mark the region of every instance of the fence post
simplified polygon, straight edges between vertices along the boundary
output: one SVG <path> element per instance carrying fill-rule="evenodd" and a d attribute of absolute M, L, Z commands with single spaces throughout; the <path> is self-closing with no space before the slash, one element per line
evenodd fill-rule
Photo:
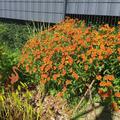
<path fill-rule="evenodd" d="M 64 16 L 64 20 L 66 16 L 67 6 L 67 0 L 64 0 L 64 14 L 63 12 Z"/>

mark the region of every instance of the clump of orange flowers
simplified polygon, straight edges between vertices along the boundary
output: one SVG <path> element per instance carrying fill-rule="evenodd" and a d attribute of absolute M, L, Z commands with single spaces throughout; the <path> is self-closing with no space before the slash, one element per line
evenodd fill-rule
<path fill-rule="evenodd" d="M 106 80 L 110 80 L 110 81 L 115 79 L 116 78 L 112 75 L 108 75 L 104 76 L 105 81 Z"/>
<path fill-rule="evenodd" d="M 105 96 L 112 96 L 114 92 L 114 87 L 119 89 L 117 82 L 115 82 L 116 78 L 120 79 L 118 78 L 120 73 L 120 61 L 119 57 L 120 53 L 120 32 L 119 28 L 115 29 L 115 27 L 111 27 L 108 25 L 102 25 L 98 28 L 92 27 L 87 27 L 84 21 L 80 21 L 76 19 L 71 19 L 69 18 L 64 21 L 44 31 L 38 33 L 34 38 L 29 40 L 25 45 L 22 50 L 22 54 L 19 65 L 25 68 L 28 73 L 35 75 L 35 80 L 40 80 L 40 84 L 45 84 L 51 83 L 53 87 L 58 93 L 61 97 L 65 93 L 69 93 L 69 96 L 74 93 L 77 98 L 79 94 L 83 94 L 86 84 L 89 84 L 95 78 L 97 86 L 92 86 L 96 88 L 107 88 L 108 90 L 104 95 L 103 92 L 95 92 Z M 117 92 L 114 96 L 120 96 Z M 108 93 L 109 89 L 113 92 Z"/>

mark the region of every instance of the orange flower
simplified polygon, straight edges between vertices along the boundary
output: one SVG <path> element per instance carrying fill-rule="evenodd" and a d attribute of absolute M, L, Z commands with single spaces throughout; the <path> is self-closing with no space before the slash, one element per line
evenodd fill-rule
<path fill-rule="evenodd" d="M 119 55 L 120 55 L 120 48 L 117 49 L 119 50 L 117 50 Z"/>
<path fill-rule="evenodd" d="M 30 69 L 28 65 L 26 65 L 26 70 L 28 73 Z"/>
<path fill-rule="evenodd" d="M 41 71 L 43 71 L 45 67 L 45 65 L 42 65 L 40 68 Z"/>
<path fill-rule="evenodd" d="M 102 78 L 102 76 L 101 75 L 97 75 L 96 78 L 97 80 L 101 80 Z"/>
<path fill-rule="evenodd" d="M 47 78 L 49 76 L 46 74 L 42 74 L 41 77 L 43 78 Z"/>
<path fill-rule="evenodd" d="M 106 82 L 104 82 L 103 81 L 99 83 L 100 86 L 107 87 L 112 86 L 112 83 L 108 81 Z"/>
<path fill-rule="evenodd" d="M 47 72 L 51 69 L 52 65 L 47 65 L 45 68 L 45 72 Z"/>
<path fill-rule="evenodd" d="M 113 110 L 118 111 L 119 109 L 119 108 L 116 102 L 112 102 L 112 105 L 111 105 L 113 109 Z"/>
<path fill-rule="evenodd" d="M 66 83 L 64 84 L 68 85 L 71 84 L 71 80 L 66 80 Z"/>
<path fill-rule="evenodd" d="M 92 40 L 90 38 L 86 38 L 86 42 L 90 42 Z"/>
<path fill-rule="evenodd" d="M 65 92 L 66 92 L 67 89 L 66 86 L 64 86 L 62 91 Z"/>
<path fill-rule="evenodd" d="M 116 58 L 118 59 L 119 62 L 120 60 L 120 56 Z"/>
<path fill-rule="evenodd" d="M 98 92 L 100 95 L 100 96 L 104 98 L 104 99 L 110 96 L 111 94 L 110 90 L 109 92 L 105 92 L 101 89 L 99 89 Z"/>
<path fill-rule="evenodd" d="M 45 79 L 41 79 L 40 81 L 40 85 L 42 82 L 42 84 L 46 84 L 47 81 Z"/>
<path fill-rule="evenodd" d="M 73 72 L 72 68 L 70 68 L 69 71 L 71 74 Z"/>
<path fill-rule="evenodd" d="M 47 77 L 47 81 L 51 80 L 50 79 L 50 77 Z"/>
<path fill-rule="evenodd" d="M 120 34 L 118 38 L 119 40 L 117 42 L 118 45 L 120 45 Z"/>
<path fill-rule="evenodd" d="M 58 97 L 62 97 L 63 96 L 63 92 L 59 92 L 57 95 Z"/>
<path fill-rule="evenodd" d="M 68 59 L 69 64 L 72 65 L 73 63 L 73 58 L 69 56 Z"/>
<path fill-rule="evenodd" d="M 108 93 L 105 93 L 101 94 L 101 97 L 105 98 L 104 99 L 109 97 L 111 95 Z"/>
<path fill-rule="evenodd" d="M 115 79 L 114 75 L 108 75 L 104 76 L 105 81 L 106 80 L 110 80 L 111 81 Z"/>
<path fill-rule="evenodd" d="M 86 72 L 88 69 L 88 65 L 85 65 L 84 68 Z"/>
<path fill-rule="evenodd" d="M 72 74 L 72 75 L 77 81 L 79 77 L 78 74 L 77 75 L 74 71 Z"/>
<path fill-rule="evenodd" d="M 83 54 L 81 54 L 82 61 L 85 62 L 86 60 L 86 56 Z"/>
<path fill-rule="evenodd" d="M 93 59 L 91 57 L 89 60 L 90 65 L 91 64 L 93 63 Z"/>
<path fill-rule="evenodd" d="M 115 94 L 115 98 L 116 97 L 120 98 L 120 92 L 116 92 Z"/>
<path fill-rule="evenodd" d="M 98 58 L 99 60 L 103 60 L 103 56 L 99 55 Z"/>
<path fill-rule="evenodd" d="M 91 57 L 94 58 L 95 58 L 97 54 L 95 50 L 94 53 L 93 51 Z"/>
<path fill-rule="evenodd" d="M 56 70 L 58 68 L 55 66 L 53 66 L 53 70 Z"/>
<path fill-rule="evenodd" d="M 100 49 L 105 50 L 105 47 L 102 43 L 100 46 Z"/>
<path fill-rule="evenodd" d="M 62 76 L 64 76 L 66 74 L 66 70 L 63 70 L 62 72 Z"/>
<path fill-rule="evenodd" d="M 57 74 L 54 74 L 53 77 L 54 80 L 58 80 L 56 79 L 61 75 Z"/>
<path fill-rule="evenodd" d="M 76 53 L 73 51 L 72 50 L 71 55 L 74 55 Z"/>
<path fill-rule="evenodd" d="M 100 95 L 104 93 L 105 92 L 101 89 L 99 89 L 98 92 Z"/>
<path fill-rule="evenodd" d="M 61 63 L 58 67 L 60 70 L 64 68 L 64 65 L 62 64 Z"/>
<path fill-rule="evenodd" d="M 106 48 L 108 49 L 106 51 L 108 55 L 111 55 L 113 52 L 114 51 L 110 48 Z"/>
<path fill-rule="evenodd" d="M 20 64 L 24 64 L 25 59 L 23 55 L 23 58 L 21 58 Z"/>

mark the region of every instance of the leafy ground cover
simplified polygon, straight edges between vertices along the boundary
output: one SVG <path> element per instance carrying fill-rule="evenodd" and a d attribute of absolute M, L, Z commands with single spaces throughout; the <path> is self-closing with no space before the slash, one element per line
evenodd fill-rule
<path fill-rule="evenodd" d="M 6 45 L 10 48 L 12 49 L 16 49 L 21 48 L 24 43 L 29 39 L 30 33 L 30 29 L 28 29 L 27 25 L 20 24 L 14 23 L 8 23 L 0 21 L 0 40 L 1 44 L 5 44 Z"/>
<path fill-rule="evenodd" d="M 58 120 L 58 114 L 66 119 L 70 119 L 71 115 L 79 111 L 81 107 L 86 105 L 90 99 L 93 103 L 98 102 L 105 106 L 109 106 L 111 110 L 120 111 L 120 26 L 116 27 L 110 27 L 109 25 L 91 26 L 86 26 L 84 21 L 80 21 L 76 19 L 68 19 L 60 23 L 53 26 L 46 30 L 38 32 L 35 36 L 31 38 L 26 42 L 22 48 L 21 52 L 18 56 L 17 62 L 14 64 L 12 64 L 12 68 L 13 72 L 8 78 L 12 91 L 9 95 L 4 93 L 1 94 L 1 108 L 3 108 L 0 113 L 1 117 L 4 115 L 9 118 L 13 116 L 12 113 L 19 111 L 18 117 L 14 119 L 17 119 L 21 116 L 24 119 L 46 119 L 50 118 L 49 116 L 57 117 Z M 26 88 L 21 90 L 21 86 L 27 83 L 27 78 L 30 79 L 30 83 L 32 83 L 32 86 L 26 84 L 27 90 Z M 14 107 L 16 111 L 11 112 L 12 107 Z M 32 118 L 26 118 L 29 113 Z M 49 107 L 48 108 L 47 112 L 43 112 L 47 110 L 45 106 Z M 11 100 L 14 101 L 11 107 Z M 62 107 L 66 106 L 67 110 Z M 37 87 L 41 91 L 36 90 Z M 25 113 L 21 112 L 25 110 Z M 36 94 L 36 97 L 33 95 Z M 35 103 L 34 105 L 31 103 Z M 51 103 L 50 105 L 47 103 Z M 63 113 L 60 111 L 64 111 Z"/>
<path fill-rule="evenodd" d="M 13 23 L 9 23 L 0 21 L 0 87 L 1 85 L 0 90 L 3 88 L 4 88 L 4 84 L 8 78 L 11 73 L 12 69 L 11 70 L 12 66 L 13 66 L 17 64 L 18 62 L 19 57 L 21 48 L 28 39 L 29 39 L 30 29 L 28 29 L 26 25 L 19 24 Z"/>

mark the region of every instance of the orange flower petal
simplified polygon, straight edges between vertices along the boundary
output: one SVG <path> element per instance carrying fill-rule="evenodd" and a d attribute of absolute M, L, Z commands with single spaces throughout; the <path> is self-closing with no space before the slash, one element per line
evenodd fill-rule
<path fill-rule="evenodd" d="M 99 83 L 100 86 L 107 87 L 112 86 L 112 83 L 108 81 L 106 82 L 103 81 Z"/>
<path fill-rule="evenodd" d="M 101 75 L 97 75 L 96 78 L 97 80 L 101 80 L 102 78 L 102 76 Z"/>
<path fill-rule="evenodd" d="M 116 97 L 120 98 L 120 92 L 116 92 L 118 93 L 115 93 L 115 97 Z"/>
<path fill-rule="evenodd" d="M 79 77 L 77 73 L 73 72 L 72 75 L 77 81 Z"/>

